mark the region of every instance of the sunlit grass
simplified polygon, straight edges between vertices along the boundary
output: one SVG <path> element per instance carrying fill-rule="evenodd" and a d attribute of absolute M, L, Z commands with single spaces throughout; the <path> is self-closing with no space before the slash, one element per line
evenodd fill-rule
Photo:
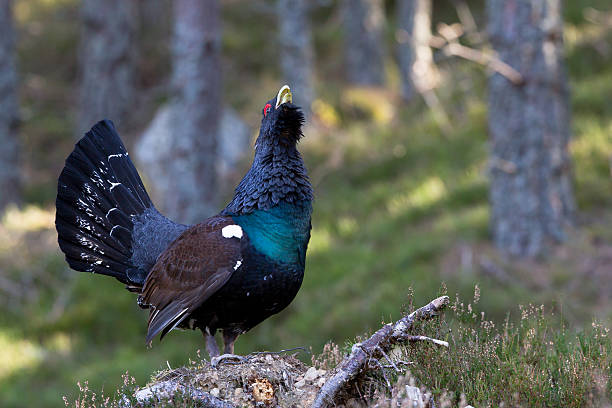
<path fill-rule="evenodd" d="M 32 367 L 39 363 L 43 359 L 45 352 L 43 348 L 26 339 L 20 338 L 5 331 L 0 331 L 0 381 L 14 373 L 20 370 Z"/>
<path fill-rule="evenodd" d="M 577 197 L 579 205 L 585 209 L 595 207 L 600 207 L 612 204 L 612 196 L 610 188 L 612 173 L 612 120 L 599 118 L 593 115 L 586 114 L 576 117 L 574 126 L 576 134 L 570 148 L 574 161 L 575 176 L 577 188 Z"/>
<path fill-rule="evenodd" d="M 421 184 L 411 191 L 397 195 L 391 195 L 387 208 L 391 216 L 397 216 L 397 215 L 413 208 L 425 207 L 441 199 L 447 194 L 447 190 L 442 180 L 438 177 L 432 176 L 421 183 Z"/>
<path fill-rule="evenodd" d="M 324 228 L 318 227 L 314 227 L 311 233 L 311 238 L 309 244 L 309 253 L 316 253 L 322 251 L 328 250 L 332 239 L 330 233 Z"/>
<path fill-rule="evenodd" d="M 15 16 L 18 22 L 22 23 L 30 21 L 33 18 L 41 14 L 68 6 L 74 6 L 79 0 L 17 0 L 15 3 Z"/>
<path fill-rule="evenodd" d="M 342 96 L 341 103 L 346 104 L 346 109 L 356 109 L 364 113 L 371 118 L 373 122 L 379 125 L 384 125 L 389 124 L 396 114 L 397 104 L 393 96 L 389 91 L 377 88 L 365 88 L 353 87 L 345 90 Z"/>
<path fill-rule="evenodd" d="M 20 209 L 14 206 L 7 209 L 2 218 L 0 228 L 5 228 L 9 231 L 14 232 L 26 232 L 39 231 L 45 229 L 49 229 L 53 227 L 55 218 L 55 210 L 49 208 L 45 209 L 37 206 L 29 205 L 22 209 Z"/>

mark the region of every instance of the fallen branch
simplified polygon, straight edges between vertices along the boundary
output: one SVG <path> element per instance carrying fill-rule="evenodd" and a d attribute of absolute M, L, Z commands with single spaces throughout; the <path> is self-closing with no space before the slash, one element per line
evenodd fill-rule
<path fill-rule="evenodd" d="M 393 324 L 391 323 L 385 325 L 365 341 L 354 345 L 350 355 L 340 363 L 334 375 L 322 386 L 311 408 L 320 408 L 333 406 L 339 393 L 364 370 L 371 359 L 378 359 L 384 357 L 394 344 L 409 341 L 414 338 L 409 332 L 415 322 L 429 319 L 437 315 L 449 302 L 448 296 L 443 296 L 434 300 Z"/>
<path fill-rule="evenodd" d="M 202 391 L 196 388 L 188 387 L 180 384 L 180 378 L 176 378 L 164 381 L 137 391 L 134 395 L 137 401 L 142 404 L 151 401 L 166 399 L 172 399 L 177 394 L 183 394 L 196 401 L 208 408 L 234 408 L 234 405 L 220 399 L 207 392 Z"/>

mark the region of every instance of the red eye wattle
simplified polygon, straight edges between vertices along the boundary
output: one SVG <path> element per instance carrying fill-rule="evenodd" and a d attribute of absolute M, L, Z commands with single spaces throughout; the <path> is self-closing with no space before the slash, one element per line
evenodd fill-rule
<path fill-rule="evenodd" d="M 265 105 L 264 110 L 264 117 L 266 117 L 268 113 L 271 108 L 272 105 L 268 103 L 268 104 Z"/>

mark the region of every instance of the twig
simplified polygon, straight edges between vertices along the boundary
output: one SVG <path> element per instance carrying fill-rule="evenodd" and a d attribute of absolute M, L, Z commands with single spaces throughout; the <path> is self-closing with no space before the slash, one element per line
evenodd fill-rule
<path fill-rule="evenodd" d="M 351 353 L 339 365 L 334 375 L 323 385 L 311 407 L 316 408 L 330 407 L 334 405 L 334 401 L 338 395 L 357 375 L 363 371 L 371 358 L 382 358 L 380 351 L 389 351 L 394 344 L 407 341 L 412 337 L 409 332 L 415 322 L 429 319 L 437 315 L 449 302 L 448 296 L 442 296 L 401 319 L 394 324 L 390 323 L 385 325 L 357 347 L 353 347 Z"/>
<path fill-rule="evenodd" d="M 398 364 L 407 366 L 414 365 L 414 362 L 401 360 L 399 360 L 394 362 L 393 361 L 393 365 L 383 365 L 383 367 L 388 368 L 388 369 L 393 368 L 398 370 L 398 372 L 403 372 L 406 370 L 405 369 L 397 367 Z"/>
<path fill-rule="evenodd" d="M 393 360 L 389 358 L 382 348 L 378 347 L 378 349 L 381 353 L 394 369 L 398 372 L 400 371 L 396 364 L 393 361 Z"/>
<path fill-rule="evenodd" d="M 388 389 L 391 394 L 392 392 L 392 387 L 390 382 L 388 378 L 384 369 L 384 367 L 381 362 L 377 359 L 371 359 L 368 361 L 373 361 L 379 366 L 381 370 L 379 371 L 381 372 L 386 383 Z"/>
<path fill-rule="evenodd" d="M 524 83 L 524 79 L 520 72 L 515 69 L 511 66 L 504 62 L 496 56 L 482 51 L 467 47 L 458 43 L 450 43 L 441 50 L 448 53 L 448 54 L 456 56 L 487 66 L 494 71 L 500 74 L 516 85 L 521 85 Z"/>
<path fill-rule="evenodd" d="M 452 0 L 457 13 L 458 18 L 465 29 L 465 32 L 472 43 L 479 43 L 479 44 L 483 42 L 483 36 L 479 31 L 473 15 L 469 7 L 469 6 L 465 0 Z"/>
<path fill-rule="evenodd" d="M 523 85 L 524 79 L 520 72 L 508 64 L 504 62 L 494 54 L 462 45 L 458 40 L 464 33 L 462 25 L 458 24 L 449 25 L 445 24 L 439 24 L 437 30 L 437 36 L 433 36 L 430 42 L 430 46 L 439 49 L 445 54 L 459 57 L 485 66 L 500 74 L 516 85 Z"/>
<path fill-rule="evenodd" d="M 409 340 L 410 342 L 427 341 L 433 342 L 435 344 L 440 346 L 449 347 L 449 343 L 448 342 L 437 339 L 431 338 L 426 336 L 414 335 L 415 336 L 410 336 Z"/>
<path fill-rule="evenodd" d="M 285 349 L 278 351 L 273 351 L 253 352 L 248 355 L 277 355 L 288 352 L 298 350 L 302 351 L 308 354 L 312 353 L 305 348 L 300 346 L 292 348 L 286 349 Z"/>

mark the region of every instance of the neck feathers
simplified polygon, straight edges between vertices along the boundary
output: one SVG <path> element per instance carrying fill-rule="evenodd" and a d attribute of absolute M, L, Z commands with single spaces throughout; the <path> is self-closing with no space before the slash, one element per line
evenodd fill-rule
<path fill-rule="evenodd" d="M 253 164 L 236 189 L 233 199 L 224 210 L 222 214 L 233 215 L 249 214 L 255 210 L 267 210 L 282 202 L 293 204 L 311 202 L 313 198 L 313 192 L 302 157 L 294 145 L 278 142 L 274 144 L 267 144 L 257 145 Z"/>

